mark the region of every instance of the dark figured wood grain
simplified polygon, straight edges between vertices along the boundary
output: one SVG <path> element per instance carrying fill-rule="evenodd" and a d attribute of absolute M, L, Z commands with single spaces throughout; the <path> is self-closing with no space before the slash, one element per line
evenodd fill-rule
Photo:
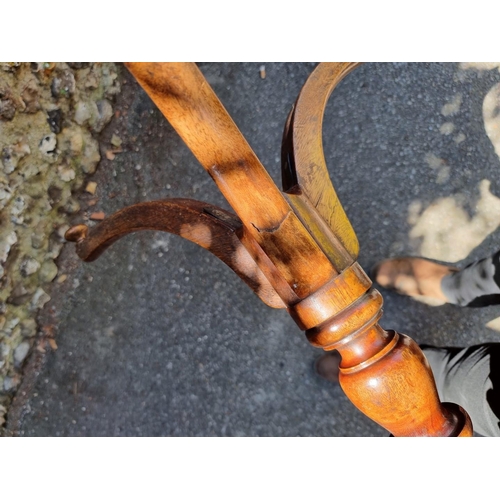
<path fill-rule="evenodd" d="M 240 220 L 233 214 L 213 205 L 190 199 L 169 199 L 139 203 L 125 208 L 105 219 L 96 226 L 90 229 L 85 225 L 74 226 L 67 231 L 65 236 L 67 240 L 76 242 L 76 250 L 79 257 L 88 262 L 95 260 L 112 244 L 126 235 L 137 231 L 150 230 L 158 230 L 178 235 L 208 250 L 232 269 L 257 295 L 267 306 L 284 309 L 285 305 L 276 292 L 277 285 L 272 286 L 255 261 L 258 255 L 252 247 L 249 252 L 240 239 L 244 239 L 243 228 Z"/>
<path fill-rule="evenodd" d="M 248 231 L 260 246 L 298 297 L 305 297 L 334 276 L 336 271 L 313 238 L 304 227 L 251 148 L 195 64 L 189 63 L 126 63 L 127 67 L 175 129 L 215 182 Z"/>

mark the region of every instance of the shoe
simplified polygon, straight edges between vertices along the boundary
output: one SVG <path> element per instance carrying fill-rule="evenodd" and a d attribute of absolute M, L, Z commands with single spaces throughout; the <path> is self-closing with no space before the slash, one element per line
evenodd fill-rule
<path fill-rule="evenodd" d="M 395 291 L 400 294 L 408 296 L 416 300 L 432 306 L 439 306 L 450 302 L 441 290 L 441 281 L 443 277 L 459 271 L 457 268 L 442 264 L 437 263 L 424 258 L 417 258 L 409 257 L 407 258 L 397 258 L 384 260 L 375 265 L 371 272 L 372 279 L 379 285 L 387 289 Z"/>
<path fill-rule="evenodd" d="M 341 357 L 337 350 L 325 352 L 317 359 L 314 364 L 314 369 L 316 373 L 322 378 L 330 382 L 339 384 L 339 366 L 341 359 Z"/>

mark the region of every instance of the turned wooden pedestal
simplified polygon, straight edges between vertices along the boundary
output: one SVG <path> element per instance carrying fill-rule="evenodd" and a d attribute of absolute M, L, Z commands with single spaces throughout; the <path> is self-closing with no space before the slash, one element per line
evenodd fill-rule
<path fill-rule="evenodd" d="M 358 255 L 358 241 L 332 185 L 324 159 L 321 139 L 323 114 L 328 98 L 339 81 L 356 67 L 356 63 L 321 63 L 310 75 L 289 115 L 284 132 L 282 146 L 283 192 L 276 186 L 194 63 L 126 63 L 127 67 L 175 129 L 214 181 L 233 209 L 234 214 L 217 207 L 193 200 L 173 199 L 136 204 L 121 210 L 90 230 L 84 225 L 75 226 L 67 232 L 67 239 L 75 241 L 78 255 L 87 262 L 97 258 L 102 251 L 123 235 L 139 230 L 154 229 L 171 232 L 197 243 L 221 259 L 239 275 L 269 307 L 286 308 L 312 345 L 328 350 L 337 349 L 341 356 L 340 383 L 346 394 L 358 409 L 396 436 L 471 436 L 472 428 L 468 414 L 457 405 L 440 402 L 430 368 L 418 345 L 408 336 L 379 327 L 378 322 L 382 314 L 382 298 L 356 260 Z"/>

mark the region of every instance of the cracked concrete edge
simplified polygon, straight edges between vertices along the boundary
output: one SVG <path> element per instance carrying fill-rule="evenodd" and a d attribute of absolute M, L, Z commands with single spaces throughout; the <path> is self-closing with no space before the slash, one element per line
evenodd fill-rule
<path fill-rule="evenodd" d="M 13 404 L 13 400 L 22 401 L 43 363 L 46 349 L 57 349 L 55 338 L 57 326 L 57 295 L 70 293 L 71 280 L 66 280 L 73 261 L 59 258 L 64 249 L 63 234 L 71 217 L 93 206 L 88 194 L 94 196 L 95 188 L 82 197 L 88 176 L 94 173 L 103 155 L 120 153 L 119 139 L 113 136 L 107 148 L 101 143 L 101 134 L 114 116 L 113 103 L 120 90 L 120 67 L 112 63 L 0 63 L 0 147 L 1 151 L 0 178 L 2 218 L 1 237 L 2 247 L 0 332 L 0 410 L 0 435 L 14 435 L 10 423 L 18 421 L 12 417 L 21 406 Z M 18 287 L 27 293 L 28 300 L 16 301 L 15 292 Z M 44 300 L 36 307 L 32 305 L 34 297 L 40 295 Z M 29 335 L 23 334 L 22 325 L 29 321 Z M 52 243 L 51 234 L 58 231 L 58 242 Z M 92 219 L 89 211 L 83 215 L 84 219 Z M 36 245 L 32 237 L 39 233 Z"/>

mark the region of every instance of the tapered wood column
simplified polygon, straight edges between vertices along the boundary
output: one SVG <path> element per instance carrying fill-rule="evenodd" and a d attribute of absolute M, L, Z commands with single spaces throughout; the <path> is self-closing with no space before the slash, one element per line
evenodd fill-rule
<path fill-rule="evenodd" d="M 472 436 L 472 426 L 467 413 L 459 406 L 440 402 L 430 367 L 419 346 L 409 336 L 382 329 L 377 323 L 382 314 L 383 299 L 378 291 L 370 287 L 371 282 L 358 264 L 354 263 L 328 284 L 322 287 L 306 299 L 289 308 L 299 327 L 306 329 L 306 336 L 311 343 L 326 350 L 337 349 L 342 357 L 340 368 L 340 383 L 345 393 L 358 409 L 396 436 Z"/>

